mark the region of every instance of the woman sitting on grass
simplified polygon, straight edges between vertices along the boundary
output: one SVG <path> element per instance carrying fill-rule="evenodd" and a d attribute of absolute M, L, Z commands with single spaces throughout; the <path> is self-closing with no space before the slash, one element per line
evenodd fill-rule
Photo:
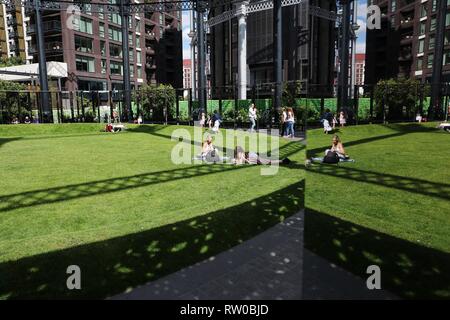
<path fill-rule="evenodd" d="M 254 152 L 245 152 L 243 148 L 239 146 L 237 146 L 234 151 L 234 156 L 233 163 L 237 165 L 248 164 L 266 165 L 277 164 L 288 164 L 292 161 L 289 160 L 291 159 L 285 158 L 281 160 L 273 160 L 261 157 L 260 157 L 258 153 Z"/>
<path fill-rule="evenodd" d="M 326 156 L 331 150 L 331 152 L 335 152 L 339 157 L 341 159 L 347 159 L 349 158 L 345 151 L 344 147 L 338 135 L 334 135 L 332 139 L 332 143 L 331 148 L 326 150 L 325 153 Z"/>

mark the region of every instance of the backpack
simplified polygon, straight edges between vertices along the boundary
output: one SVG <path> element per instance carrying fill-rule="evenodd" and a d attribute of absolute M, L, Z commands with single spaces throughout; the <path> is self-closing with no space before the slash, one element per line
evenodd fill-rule
<path fill-rule="evenodd" d="M 326 155 L 323 160 L 323 163 L 334 164 L 340 163 L 339 162 L 339 157 L 337 153 L 332 151 L 329 151 Z"/>

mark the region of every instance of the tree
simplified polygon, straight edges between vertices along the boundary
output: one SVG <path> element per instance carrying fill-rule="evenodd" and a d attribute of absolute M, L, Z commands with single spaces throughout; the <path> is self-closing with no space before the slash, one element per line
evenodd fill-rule
<path fill-rule="evenodd" d="M 0 80 L 0 108 L 1 112 L 0 116 L 1 118 L 0 122 L 5 123 L 9 123 L 15 117 L 21 119 L 27 115 L 31 115 L 31 107 L 33 106 L 29 103 L 27 103 L 27 94 L 22 91 L 26 90 L 26 85 L 15 82 L 9 81 Z"/>
<path fill-rule="evenodd" d="M 397 79 L 380 80 L 375 87 L 374 95 L 375 103 L 375 114 L 378 119 L 393 120 L 408 119 L 412 119 L 419 110 L 418 102 L 421 96 L 424 97 L 429 94 L 429 85 L 421 85 L 419 81 L 414 79 L 399 78 Z"/>
<path fill-rule="evenodd" d="M 4 57 L 0 58 L 0 67 L 6 67 L 20 65 L 25 64 L 25 61 L 19 56 L 14 56 L 12 57 Z"/>
<path fill-rule="evenodd" d="M 170 85 L 158 84 L 160 85 L 145 85 L 140 88 L 139 94 L 142 102 L 142 106 L 143 114 L 145 119 L 151 119 L 157 121 L 169 121 L 175 119 L 175 108 L 176 96 L 175 89 Z"/>

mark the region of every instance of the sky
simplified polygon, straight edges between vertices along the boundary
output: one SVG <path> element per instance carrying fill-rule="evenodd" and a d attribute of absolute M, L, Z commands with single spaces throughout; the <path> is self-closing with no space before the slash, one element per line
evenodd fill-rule
<path fill-rule="evenodd" d="M 355 0 L 358 4 L 358 15 L 357 22 L 360 27 L 357 33 L 357 40 L 356 53 L 365 53 L 366 28 L 367 4 L 367 0 Z M 190 39 L 188 36 L 190 29 L 190 11 L 183 11 L 182 15 L 183 35 L 183 59 L 189 59 L 191 55 L 190 48 Z"/>

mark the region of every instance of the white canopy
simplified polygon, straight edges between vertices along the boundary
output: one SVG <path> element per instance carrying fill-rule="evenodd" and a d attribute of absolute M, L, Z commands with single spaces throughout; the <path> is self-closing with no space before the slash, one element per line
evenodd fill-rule
<path fill-rule="evenodd" d="M 39 63 L 34 64 L 18 65 L 19 66 L 4 67 L 0 68 L 0 80 L 13 81 L 26 81 L 39 78 Z M 63 78 L 67 77 L 67 63 L 57 62 L 52 61 L 47 63 L 47 73 L 48 77 L 53 78 Z"/>

